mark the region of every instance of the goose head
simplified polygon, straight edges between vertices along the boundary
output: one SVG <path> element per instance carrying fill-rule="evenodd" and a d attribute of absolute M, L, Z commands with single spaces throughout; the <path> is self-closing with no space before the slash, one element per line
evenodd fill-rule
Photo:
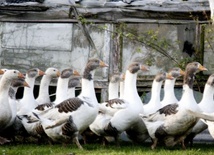
<path fill-rule="evenodd" d="M 134 74 L 141 70 L 144 71 L 149 71 L 149 70 L 148 66 L 142 64 L 138 62 L 134 62 L 130 64 L 128 68 L 129 72 L 133 74 Z"/>
<path fill-rule="evenodd" d="M 190 87 L 188 88 L 192 88 L 193 87 L 194 77 L 195 79 L 195 74 L 201 71 L 206 71 L 207 69 L 198 62 L 193 62 L 188 64 L 187 65 L 185 70 L 184 83 L 185 84 L 186 84 Z"/>
<path fill-rule="evenodd" d="M 26 74 L 27 77 L 31 78 L 35 78 L 39 76 L 45 75 L 45 73 L 41 70 L 37 68 L 33 68 L 29 70 L 28 70 Z"/>
<path fill-rule="evenodd" d="M 16 79 L 12 81 L 11 86 L 14 87 L 29 87 L 30 89 L 30 87 L 27 82 L 26 82 L 24 78 L 18 78 L 20 79 Z"/>
<path fill-rule="evenodd" d="M 184 76 L 185 74 L 185 72 L 181 69 L 179 67 L 175 67 L 171 69 L 171 71 L 170 69 L 168 73 L 175 79 L 181 76 Z"/>
<path fill-rule="evenodd" d="M 76 76 L 80 76 L 79 72 L 71 68 L 67 68 L 69 69 L 65 69 L 62 71 L 60 76 L 62 79 L 71 77 L 72 75 Z"/>
<path fill-rule="evenodd" d="M 102 67 L 100 68 L 107 67 L 109 66 L 102 61 L 96 58 L 92 58 L 94 59 L 89 59 L 89 61 L 88 61 L 85 69 L 83 74 L 83 78 L 90 80 L 92 80 L 92 72 L 96 69 Z"/>
<path fill-rule="evenodd" d="M 56 78 L 60 77 L 60 71 L 58 69 L 54 68 L 48 68 L 45 72 L 45 76 L 50 76 L 48 77 Z"/>

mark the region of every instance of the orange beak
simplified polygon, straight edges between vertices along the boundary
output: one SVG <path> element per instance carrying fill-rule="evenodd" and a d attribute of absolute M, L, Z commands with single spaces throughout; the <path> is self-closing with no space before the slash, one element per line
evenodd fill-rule
<path fill-rule="evenodd" d="M 80 76 L 79 72 L 75 70 L 73 71 L 73 75 L 78 76 Z"/>
<path fill-rule="evenodd" d="M 39 70 L 39 76 L 41 76 L 46 75 L 44 74 L 46 73 L 41 70 Z"/>
<path fill-rule="evenodd" d="M 100 61 L 100 65 L 99 63 L 100 67 L 107 67 L 109 66 L 102 61 Z"/>
<path fill-rule="evenodd" d="M 21 73 L 19 71 L 18 76 L 18 78 L 25 78 L 25 76 Z"/>

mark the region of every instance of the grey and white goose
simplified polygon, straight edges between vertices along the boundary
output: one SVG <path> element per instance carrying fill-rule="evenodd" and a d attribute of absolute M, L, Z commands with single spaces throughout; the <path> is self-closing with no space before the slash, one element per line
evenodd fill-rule
<path fill-rule="evenodd" d="M 197 62 L 191 62 L 193 63 L 189 63 L 186 67 L 184 79 L 184 83 L 183 88 L 184 92 L 181 99 L 178 103 L 172 104 L 170 104 L 160 109 L 156 112 L 147 116 L 143 114 L 140 114 L 140 115 L 144 122 L 148 130 L 149 134 L 153 141 L 153 143 L 151 147 L 152 149 L 156 148 L 158 141 L 162 141 L 166 146 L 171 146 L 171 147 L 179 143 L 183 144 L 182 145 L 183 150 L 184 149 L 186 148 L 184 142 L 185 137 L 189 134 L 194 126 L 197 122 L 198 120 L 199 119 L 190 114 L 188 110 L 190 109 L 194 111 L 200 111 L 200 109 L 196 102 L 194 98 L 193 91 L 193 85 L 195 77 L 195 74 L 200 71 L 204 71 L 207 70 L 207 69 Z"/>
<path fill-rule="evenodd" d="M 203 113 L 214 113 L 214 102 L 213 98 L 214 92 L 214 74 L 210 75 L 205 85 L 205 86 L 202 99 L 198 105 Z M 205 130 L 208 127 L 207 124 L 213 124 L 211 122 L 207 121 L 205 121 L 199 120 L 195 126 L 193 128 L 190 134 L 186 137 L 185 142 L 188 143 L 190 142 L 191 146 L 192 145 L 194 137 L 198 134 Z M 212 133 L 212 132 L 209 127 L 209 131 Z M 208 126 L 210 127 L 211 125 Z"/>
<path fill-rule="evenodd" d="M 48 112 L 42 115 L 38 116 L 45 132 L 53 141 L 64 140 L 66 141 L 73 140 L 80 149 L 83 149 L 79 142 L 78 135 L 82 133 L 95 119 L 98 113 L 98 102 L 95 94 L 94 83 L 93 79 L 96 69 L 102 67 L 108 67 L 105 63 L 99 59 L 93 58 L 88 61 L 85 68 L 82 79 L 82 86 L 81 93 L 77 97 L 68 99 L 55 106 L 53 109 L 48 110 Z"/>

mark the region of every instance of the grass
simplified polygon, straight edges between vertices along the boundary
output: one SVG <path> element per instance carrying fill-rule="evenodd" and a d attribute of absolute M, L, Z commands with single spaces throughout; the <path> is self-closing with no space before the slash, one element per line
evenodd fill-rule
<path fill-rule="evenodd" d="M 155 154 L 164 155 L 204 155 L 202 154 L 210 155 L 214 154 L 214 144 L 211 143 L 207 144 L 196 144 L 191 148 L 187 148 L 186 150 L 182 150 L 180 146 L 176 146 L 172 148 L 166 148 L 162 146 L 158 146 L 155 150 L 151 150 L 150 147 L 150 143 L 140 144 L 133 144 L 130 142 L 122 142 L 120 147 L 116 146 L 113 144 L 109 144 L 105 147 L 100 144 L 89 144 L 83 145 L 84 149 L 85 150 L 82 150 L 78 149 L 76 145 L 72 144 L 63 145 L 59 144 L 50 145 L 48 144 L 39 145 L 35 144 L 16 144 L 18 145 L 13 144 L 1 145 L 0 148 L 0 154 L 5 155 L 130 155 L 157 155 Z"/>

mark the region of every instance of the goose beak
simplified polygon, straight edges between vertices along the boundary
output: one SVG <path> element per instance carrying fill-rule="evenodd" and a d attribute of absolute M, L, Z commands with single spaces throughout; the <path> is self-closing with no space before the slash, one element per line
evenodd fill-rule
<path fill-rule="evenodd" d="M 182 70 L 180 70 L 180 75 L 183 76 L 185 75 L 185 72 Z"/>
<path fill-rule="evenodd" d="M 29 84 L 25 81 L 24 82 L 24 87 L 26 87 L 30 88 Z"/>
<path fill-rule="evenodd" d="M 201 71 L 207 71 L 208 69 L 201 65 L 199 65 L 198 69 Z"/>
<path fill-rule="evenodd" d="M 149 68 L 147 66 L 141 65 L 141 70 L 144 71 L 149 71 Z"/>
<path fill-rule="evenodd" d="M 73 71 L 73 75 L 78 76 L 80 76 L 79 72 L 75 70 Z"/>
<path fill-rule="evenodd" d="M 46 75 L 44 74 L 46 73 L 41 70 L 39 70 L 39 76 L 41 76 Z"/>
<path fill-rule="evenodd" d="M 101 67 L 108 67 L 108 65 L 102 61 L 101 60 L 99 64 L 100 66 Z"/>
<path fill-rule="evenodd" d="M 0 75 L 4 74 L 4 72 L 1 68 L 0 71 Z"/>
<path fill-rule="evenodd" d="M 21 73 L 19 71 L 18 76 L 18 78 L 25 78 L 25 76 Z"/>
<path fill-rule="evenodd" d="M 59 77 L 60 77 L 61 73 L 60 75 L 60 71 L 57 71 L 56 76 Z"/>
<path fill-rule="evenodd" d="M 175 78 L 169 73 L 166 74 L 166 79 L 174 80 L 173 79 Z"/>

